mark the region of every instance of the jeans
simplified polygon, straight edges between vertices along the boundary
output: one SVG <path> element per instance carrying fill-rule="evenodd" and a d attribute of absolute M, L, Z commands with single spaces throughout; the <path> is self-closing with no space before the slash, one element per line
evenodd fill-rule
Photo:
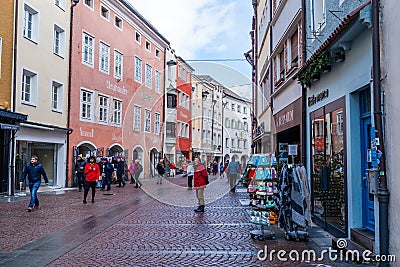
<path fill-rule="evenodd" d="M 102 190 L 104 190 L 107 185 L 107 189 L 105 190 L 109 191 L 111 188 L 111 177 L 109 177 L 105 176 L 104 178 L 103 176 L 102 185 Z"/>
<path fill-rule="evenodd" d="M 238 174 L 232 174 L 228 173 L 228 177 L 230 185 L 230 189 L 233 190 L 235 189 L 237 182 L 237 178 Z"/>
<path fill-rule="evenodd" d="M 142 184 L 139 179 L 140 173 L 136 173 L 134 174 L 135 176 L 135 180 L 137 188 L 138 187 L 142 186 Z"/>
<path fill-rule="evenodd" d="M 157 179 L 157 184 L 162 184 L 162 181 L 163 175 L 162 175 L 158 173 L 157 172 L 158 181 Z"/>
<path fill-rule="evenodd" d="M 188 175 L 188 187 L 191 188 L 192 188 L 193 180 L 193 175 Z"/>
<path fill-rule="evenodd" d="M 39 206 L 39 201 L 37 197 L 37 192 L 41 184 L 41 181 L 36 181 L 38 182 L 29 182 L 29 187 L 31 195 L 30 204 L 29 202 L 29 207 L 33 207 L 34 205 Z"/>
<path fill-rule="evenodd" d="M 83 188 L 85 188 L 85 180 L 84 173 L 81 172 L 77 172 L 76 175 L 77 180 L 77 184 L 79 188 L 80 191 L 83 185 Z"/>

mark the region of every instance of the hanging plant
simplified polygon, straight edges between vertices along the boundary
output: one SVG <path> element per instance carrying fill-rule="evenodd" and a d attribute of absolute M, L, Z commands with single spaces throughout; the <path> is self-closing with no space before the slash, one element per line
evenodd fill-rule
<path fill-rule="evenodd" d="M 330 64 L 331 60 L 330 52 L 328 51 L 324 51 L 317 56 L 312 61 L 307 68 L 302 71 L 298 76 L 298 80 L 301 85 L 304 86 L 310 86 L 313 81 L 319 80 L 321 73 L 321 72 L 325 72 L 328 68 L 330 71 L 330 67 L 331 63 Z"/>

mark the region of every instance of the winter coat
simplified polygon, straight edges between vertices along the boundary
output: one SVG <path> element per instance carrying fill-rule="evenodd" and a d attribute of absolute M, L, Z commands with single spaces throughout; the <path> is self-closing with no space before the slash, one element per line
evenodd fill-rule
<path fill-rule="evenodd" d="M 20 179 L 20 182 L 24 182 L 25 179 L 28 174 L 28 181 L 31 182 L 40 182 L 41 180 L 41 175 L 42 175 L 45 181 L 45 183 L 48 183 L 48 178 L 43 166 L 41 163 L 37 162 L 37 164 L 33 165 L 31 163 L 27 164 Z"/>
<path fill-rule="evenodd" d="M 104 173 L 106 178 L 111 178 L 112 174 L 114 170 L 114 169 L 111 163 L 107 161 L 107 162 L 104 163 L 104 165 L 101 161 L 99 164 L 100 169 L 100 173 L 102 174 Z"/>
<path fill-rule="evenodd" d="M 124 161 L 120 161 L 118 162 L 117 162 L 116 166 L 116 170 L 118 175 L 122 175 L 124 174 L 125 166 Z"/>
<path fill-rule="evenodd" d="M 137 165 L 135 163 L 131 163 L 130 168 L 129 166 L 129 170 L 130 174 L 134 174 L 135 165 Z"/>
<path fill-rule="evenodd" d="M 88 182 L 94 182 L 98 180 L 100 175 L 100 166 L 96 163 L 89 163 L 85 165 L 84 171 L 87 183 Z"/>
<path fill-rule="evenodd" d="M 165 172 L 165 168 L 163 163 L 159 162 L 156 167 L 157 171 L 160 175 L 163 175 Z"/>
<path fill-rule="evenodd" d="M 84 168 L 86 164 L 86 161 L 82 159 L 78 160 L 77 159 L 75 166 L 75 171 L 77 171 L 79 173 L 84 173 Z"/>
<path fill-rule="evenodd" d="M 143 170 L 143 168 L 141 164 L 139 163 L 135 163 L 134 169 L 134 173 L 136 174 L 140 174 Z"/>
<path fill-rule="evenodd" d="M 202 165 L 200 165 L 196 167 L 194 171 L 194 188 L 205 188 L 208 183 L 208 174 L 206 168 Z"/>
<path fill-rule="evenodd" d="M 237 162 L 233 162 L 233 161 L 229 163 L 228 168 L 228 173 L 231 174 L 238 174 L 240 170 L 240 167 L 238 163 Z"/>

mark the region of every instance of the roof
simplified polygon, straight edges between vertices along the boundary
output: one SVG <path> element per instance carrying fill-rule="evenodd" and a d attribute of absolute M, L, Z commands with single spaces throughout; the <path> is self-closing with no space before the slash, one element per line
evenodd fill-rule
<path fill-rule="evenodd" d="M 359 14 L 362 9 L 371 3 L 371 0 L 370 0 L 365 3 L 361 5 L 356 9 L 346 16 L 343 20 L 338 26 L 330 35 L 313 54 L 299 70 L 297 74 L 298 75 L 305 70 L 316 57 L 336 42 L 338 38 L 340 38 L 354 23 L 358 17 Z"/>

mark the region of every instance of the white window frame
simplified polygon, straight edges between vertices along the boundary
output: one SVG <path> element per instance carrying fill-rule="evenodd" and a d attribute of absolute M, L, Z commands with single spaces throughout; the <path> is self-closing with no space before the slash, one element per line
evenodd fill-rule
<path fill-rule="evenodd" d="M 83 0 L 83 4 L 92 10 L 94 10 L 94 0 Z"/>
<path fill-rule="evenodd" d="M 100 5 L 100 10 L 99 8 L 100 16 L 107 21 L 109 21 L 110 17 L 110 10 L 106 7 L 104 5 Z M 104 17 L 103 13 L 103 9 L 106 12 Z"/>
<path fill-rule="evenodd" d="M 150 52 L 151 52 L 151 43 L 148 41 L 146 41 L 145 44 L 145 49 Z"/>
<path fill-rule="evenodd" d="M 160 50 L 156 49 L 155 51 L 155 55 L 159 60 L 160 56 L 160 52 L 161 54 Z"/>
<path fill-rule="evenodd" d="M 140 82 L 138 83 L 142 83 L 142 61 L 139 57 L 135 56 L 135 81 Z M 139 63 L 141 64 L 138 64 Z"/>
<path fill-rule="evenodd" d="M 310 0 L 310 13 L 311 19 L 310 23 L 311 28 L 311 32 L 315 34 L 321 32 L 324 27 L 325 27 L 326 23 L 326 5 L 325 0 Z M 315 7 L 315 3 L 316 3 L 320 6 Z"/>
<path fill-rule="evenodd" d="M 344 125 L 343 116 L 343 112 L 341 111 L 342 112 L 337 112 L 336 116 L 337 118 L 337 125 L 336 129 L 337 131 L 337 135 L 343 135 L 344 131 Z"/>
<path fill-rule="evenodd" d="M 114 77 L 118 79 L 122 79 L 123 75 L 123 54 L 120 52 L 116 50 L 114 50 Z"/>
<path fill-rule="evenodd" d="M 115 15 L 114 18 L 114 26 L 118 29 L 122 31 L 123 29 L 123 19 L 118 16 Z"/>
<path fill-rule="evenodd" d="M 140 33 L 136 31 L 135 34 L 135 41 L 139 44 L 141 44 L 141 34 Z"/>
<path fill-rule="evenodd" d="M 108 124 L 109 114 L 109 107 L 110 99 L 108 96 L 99 94 L 98 99 L 98 120 L 100 124 Z"/>
<path fill-rule="evenodd" d="M 162 92 L 161 91 L 161 72 L 160 72 L 156 70 L 155 73 L 155 91 L 158 93 Z"/>
<path fill-rule="evenodd" d="M 135 131 L 140 131 L 141 127 L 141 107 L 136 105 L 134 105 L 134 120 L 133 127 Z"/>
<path fill-rule="evenodd" d="M 55 0 L 54 2 L 56 6 L 63 10 L 64 12 L 66 9 L 66 4 L 65 0 Z"/>
<path fill-rule="evenodd" d="M 54 32 L 53 49 L 53 53 L 64 58 L 66 49 L 65 50 L 66 42 L 66 33 L 65 29 L 64 29 L 59 26 L 55 24 L 54 27 Z"/>
<path fill-rule="evenodd" d="M 146 132 L 150 133 L 151 131 L 151 111 L 147 109 L 145 109 L 144 124 L 144 132 Z"/>
<path fill-rule="evenodd" d="M 93 112 L 94 106 L 94 98 L 95 94 L 94 91 L 85 88 L 81 88 L 80 95 L 80 119 L 81 121 L 85 121 L 92 122 L 94 118 Z M 89 116 L 83 116 L 83 107 L 84 105 L 89 112 Z M 85 101 L 83 100 L 84 96 L 84 93 L 86 96 L 90 96 L 90 101 Z"/>
<path fill-rule="evenodd" d="M 94 40 L 95 38 L 89 34 L 85 32 L 83 32 L 82 41 L 82 63 L 90 67 L 93 67 L 94 65 L 94 51 L 95 53 Z M 86 42 L 86 40 L 87 38 L 88 42 Z"/>
<path fill-rule="evenodd" d="M 38 77 L 37 73 L 34 72 L 26 69 L 23 69 L 22 73 L 21 92 L 21 103 L 33 106 L 37 106 L 38 83 Z M 26 99 L 27 95 L 29 95 L 29 99 L 27 101 Z"/>
<path fill-rule="evenodd" d="M 63 101 L 64 86 L 62 83 L 55 81 L 52 82 L 51 97 L 51 110 L 57 112 L 62 113 L 64 108 Z"/>
<path fill-rule="evenodd" d="M 112 121 L 113 125 L 120 126 L 122 125 L 122 100 L 117 99 L 113 99 L 113 112 Z"/>
<path fill-rule="evenodd" d="M 145 66 L 145 83 L 146 87 L 150 88 L 151 90 L 152 88 L 152 66 L 150 66 L 150 65 L 146 63 Z"/>
<path fill-rule="evenodd" d="M 154 121 L 154 133 L 158 135 L 159 133 L 160 135 L 160 128 L 161 114 L 159 113 L 155 113 L 154 116 L 155 116 Z"/>
<path fill-rule="evenodd" d="M 36 43 L 38 43 L 39 33 L 39 12 L 35 9 L 29 5 L 25 3 L 24 6 L 23 26 L 23 30 L 22 32 L 24 37 Z"/>
<path fill-rule="evenodd" d="M 109 74 L 110 62 L 110 46 L 105 43 L 101 41 L 100 40 L 99 55 L 99 71 Z"/>

